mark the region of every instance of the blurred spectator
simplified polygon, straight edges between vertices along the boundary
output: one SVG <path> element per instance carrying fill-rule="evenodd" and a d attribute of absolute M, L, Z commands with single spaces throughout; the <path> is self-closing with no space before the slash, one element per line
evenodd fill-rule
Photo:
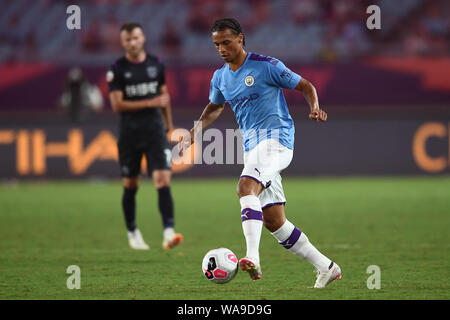
<path fill-rule="evenodd" d="M 88 52 L 96 52 L 100 51 L 103 47 L 102 38 L 100 30 L 101 25 L 99 20 L 95 20 L 89 27 L 87 31 L 83 34 L 82 39 L 82 49 Z"/>
<path fill-rule="evenodd" d="M 161 45 L 162 45 L 166 55 L 173 56 L 178 56 L 180 53 L 181 40 L 179 35 L 176 29 L 173 24 L 169 22 L 165 26 L 163 36 L 162 34 Z"/>
<path fill-rule="evenodd" d="M 215 19 L 232 16 L 240 21 L 244 31 L 255 46 L 264 46 L 274 55 L 298 56 L 295 51 L 289 52 L 284 50 L 296 50 L 292 43 L 301 38 L 302 43 L 311 43 L 310 50 L 303 50 L 300 59 L 307 61 L 321 60 L 334 61 L 353 59 L 363 54 L 370 54 L 375 47 L 378 54 L 385 52 L 397 55 L 449 55 L 449 32 L 450 0 L 404 0 L 400 1 L 380 0 L 172 0 L 79 0 L 83 10 L 82 19 L 82 30 L 69 32 L 64 28 L 59 28 L 61 21 L 57 13 L 61 11 L 61 7 L 70 4 L 70 0 L 39 0 L 30 5 L 28 0 L 16 0 L 7 2 L 6 12 L 10 13 L 4 17 L 4 28 L 0 29 L 0 63 L 10 59 L 56 61 L 71 64 L 98 63 L 121 51 L 117 30 L 122 22 L 134 18 L 152 30 L 152 39 L 159 39 L 159 43 L 151 43 L 155 51 L 162 51 L 179 59 L 184 56 L 178 54 L 181 48 L 205 53 L 189 56 L 189 62 L 209 63 L 207 51 L 211 48 L 208 33 Z M 366 7 L 371 4 L 380 5 L 382 12 L 382 30 L 378 32 L 368 30 L 364 25 L 367 18 Z M 272 30 L 277 31 L 277 36 L 273 38 Z M 176 30 L 183 30 L 182 38 Z M 34 10 L 35 14 L 29 14 L 28 10 Z M 211 62 L 217 57 L 211 55 Z M 275 41 L 263 41 L 271 38 Z M 53 36 L 48 38 L 49 31 Z M 60 52 L 71 53 L 66 55 Z"/>
<path fill-rule="evenodd" d="M 16 46 L 22 43 L 25 37 L 23 32 L 21 31 L 20 26 L 20 15 L 17 13 L 13 13 L 9 18 L 8 23 L 7 30 L 5 34 L 8 42 L 13 46 Z"/>
<path fill-rule="evenodd" d="M 32 58 L 36 55 L 37 49 L 34 31 L 30 31 L 27 35 L 25 39 L 25 48 L 26 48 L 25 53 L 25 57 L 27 60 L 34 59 Z"/>
<path fill-rule="evenodd" d="M 331 37 L 326 37 L 324 41 L 324 44 L 319 54 L 320 59 L 326 62 L 335 62 L 337 58 L 336 51 L 335 51 Z"/>
<path fill-rule="evenodd" d="M 292 18 L 294 23 L 301 24 L 306 23 L 318 18 L 322 10 L 321 6 L 319 2 L 314 0 L 297 0 L 292 2 L 291 9 Z"/>
<path fill-rule="evenodd" d="M 370 47 L 368 42 L 365 21 L 366 17 L 365 12 L 364 2 L 360 1 L 356 2 L 347 0 L 337 0 L 330 2 L 326 1 L 322 2 L 324 6 L 323 13 L 326 22 L 326 32 L 323 39 L 323 48 L 320 54 L 321 58 L 327 61 L 332 61 L 336 59 L 347 59 L 359 56 Z"/>
<path fill-rule="evenodd" d="M 82 71 L 79 67 L 70 68 L 66 81 L 64 91 L 60 99 L 60 105 L 68 115 L 70 120 L 74 122 L 81 122 L 87 118 L 93 111 L 97 112 L 103 108 L 104 102 L 100 91 L 97 86 L 90 84 L 84 76 Z"/>
<path fill-rule="evenodd" d="M 114 16 L 110 16 L 105 23 L 101 25 L 101 31 L 100 35 L 101 41 L 105 47 L 101 48 L 110 52 L 121 52 L 122 48 L 120 42 L 119 35 L 120 25 L 117 20 Z"/>
<path fill-rule="evenodd" d="M 406 54 L 414 56 L 423 55 L 449 55 L 449 23 L 447 18 L 450 13 L 449 11 L 450 7 L 447 2 L 428 2 L 423 15 L 418 21 L 414 21 L 407 30 L 404 42 L 404 49 Z"/>
<path fill-rule="evenodd" d="M 429 47 L 428 46 L 427 34 L 421 25 L 416 25 L 414 29 L 408 33 L 404 41 L 404 45 L 405 51 L 408 56 L 414 56 L 425 55 L 427 52 Z"/>
<path fill-rule="evenodd" d="M 426 37 L 428 41 L 428 44 L 431 48 L 433 54 L 440 55 L 445 54 L 448 50 L 449 24 L 448 20 L 448 16 L 449 12 L 445 12 L 445 7 L 443 6 L 440 8 L 435 2 L 430 2 L 425 15 L 421 22 L 421 26 L 422 25 L 426 33 Z"/>
<path fill-rule="evenodd" d="M 427 10 L 426 14 L 422 20 L 422 23 L 426 29 L 429 34 L 440 36 L 447 36 L 448 32 L 448 16 L 444 16 L 435 3 L 431 2 Z"/>
<path fill-rule="evenodd" d="M 244 29 L 245 30 L 250 32 L 258 27 L 258 26 L 268 22 L 271 17 L 271 11 L 267 0 L 250 0 L 249 2 L 251 7 L 250 12 L 251 10 L 251 16 L 245 21 L 243 21 Z"/>
<path fill-rule="evenodd" d="M 214 10 L 214 4 L 206 1 L 196 0 L 191 7 L 190 10 L 187 24 L 190 30 L 197 33 L 203 33 L 210 28 L 210 17 Z"/>
<path fill-rule="evenodd" d="M 188 20 L 187 24 L 190 30 L 197 33 L 202 33 L 209 32 L 212 25 L 216 19 L 223 18 L 224 10 L 224 6 L 223 1 L 217 0 L 193 0 L 189 12 Z"/>
<path fill-rule="evenodd" d="M 365 26 L 362 26 L 359 21 L 351 21 L 346 24 L 343 28 L 341 35 L 347 49 L 350 55 L 359 55 L 365 48 L 366 43 L 365 30 Z"/>

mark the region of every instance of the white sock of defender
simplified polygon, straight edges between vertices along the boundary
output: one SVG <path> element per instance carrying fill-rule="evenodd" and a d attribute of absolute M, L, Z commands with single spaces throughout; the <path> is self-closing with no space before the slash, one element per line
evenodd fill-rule
<path fill-rule="evenodd" d="M 246 255 L 247 257 L 256 259 L 259 264 L 259 247 L 261 234 L 263 223 L 263 219 L 261 205 L 259 198 L 253 195 L 249 195 L 240 198 L 241 210 L 242 225 L 243 231 L 246 241 L 247 251 Z"/>
<path fill-rule="evenodd" d="M 305 259 L 315 266 L 320 272 L 327 272 L 332 261 L 325 256 L 316 248 L 309 242 L 308 237 L 291 223 L 290 221 L 286 220 L 284 224 L 280 228 L 271 234 L 278 240 L 281 245 L 296 255 Z"/>

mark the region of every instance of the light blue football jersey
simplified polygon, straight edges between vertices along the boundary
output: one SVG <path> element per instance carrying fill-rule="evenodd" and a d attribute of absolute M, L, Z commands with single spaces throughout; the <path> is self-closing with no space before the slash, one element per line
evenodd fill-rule
<path fill-rule="evenodd" d="M 244 151 L 252 150 L 259 142 L 269 138 L 277 139 L 283 145 L 291 149 L 294 149 L 294 123 L 289 113 L 287 105 L 282 89 L 294 89 L 300 81 L 301 76 L 291 71 L 280 61 L 274 58 L 248 52 L 245 62 L 236 72 L 232 71 L 227 64 L 215 71 L 211 83 L 209 98 L 210 102 L 217 104 L 229 103 L 234 112 L 243 137 Z"/>

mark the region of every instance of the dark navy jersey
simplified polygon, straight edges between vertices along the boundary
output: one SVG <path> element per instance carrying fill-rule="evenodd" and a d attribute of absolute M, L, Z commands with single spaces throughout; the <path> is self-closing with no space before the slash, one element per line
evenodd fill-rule
<path fill-rule="evenodd" d="M 123 57 L 117 60 L 109 69 L 106 76 L 109 87 L 109 92 L 119 90 L 123 92 L 123 100 L 134 101 L 154 98 L 161 93 L 161 86 L 165 84 L 165 69 L 160 59 L 154 56 L 147 54 L 145 60 L 140 63 L 134 63 Z M 150 108 L 137 111 L 127 112 L 120 112 L 120 133 L 139 131 L 147 131 L 162 130 L 164 126 L 161 113 L 160 108 Z"/>

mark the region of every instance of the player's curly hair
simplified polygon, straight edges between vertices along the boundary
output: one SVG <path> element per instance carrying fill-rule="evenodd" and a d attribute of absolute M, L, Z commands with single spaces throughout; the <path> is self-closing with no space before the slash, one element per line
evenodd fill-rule
<path fill-rule="evenodd" d="M 236 19 L 232 18 L 224 18 L 215 21 L 211 29 L 211 33 L 215 32 L 216 31 L 222 31 L 226 29 L 230 29 L 233 33 L 233 34 L 238 35 L 242 33 L 244 36 L 243 40 L 243 44 L 245 47 L 245 36 L 242 31 L 241 25 L 239 23 Z"/>

